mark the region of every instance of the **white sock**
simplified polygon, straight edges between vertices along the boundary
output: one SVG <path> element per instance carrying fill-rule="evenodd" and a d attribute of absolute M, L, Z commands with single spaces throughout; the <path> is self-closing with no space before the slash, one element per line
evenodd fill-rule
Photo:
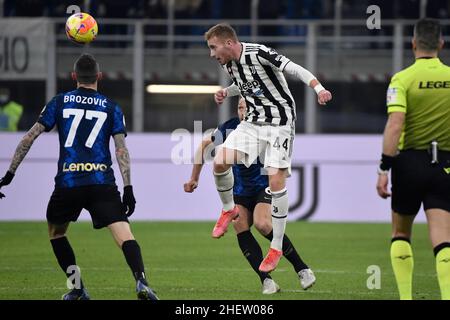
<path fill-rule="evenodd" d="M 220 173 L 214 172 L 214 176 L 216 187 L 223 205 L 223 210 L 228 211 L 233 209 L 235 205 L 233 197 L 234 178 L 231 166 L 226 172 Z"/>
<path fill-rule="evenodd" d="M 282 251 L 282 244 L 285 231 L 288 211 L 288 196 L 286 188 L 276 192 L 271 191 L 272 199 L 272 216 L 273 234 L 273 238 L 271 242 L 271 247 L 277 250 Z"/>

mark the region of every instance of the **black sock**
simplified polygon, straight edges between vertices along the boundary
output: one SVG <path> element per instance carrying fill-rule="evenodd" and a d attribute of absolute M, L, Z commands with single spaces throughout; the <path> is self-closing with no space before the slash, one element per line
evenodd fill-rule
<path fill-rule="evenodd" d="M 260 279 L 262 283 L 266 278 L 271 278 L 268 273 L 264 273 L 259 271 L 259 267 L 263 259 L 262 251 L 260 246 L 250 231 L 251 230 L 247 230 L 238 234 L 237 235 L 238 242 L 241 250 L 244 255 L 250 264 L 253 270 L 257 273 Z"/>
<path fill-rule="evenodd" d="M 72 248 L 66 236 L 59 238 L 50 240 L 54 253 L 61 268 L 68 278 L 74 274 L 67 271 L 70 266 L 76 266 L 76 261 L 74 253 Z M 85 288 L 81 279 L 80 280 L 80 284 L 81 288 L 79 289 Z"/>
<path fill-rule="evenodd" d="M 286 234 L 285 234 L 283 238 L 283 245 L 282 243 L 283 254 L 286 258 L 293 266 L 297 274 L 300 270 L 307 269 L 308 267 L 303 261 L 296 250 L 289 238 L 288 238 Z M 273 235 L 273 231 L 272 231 L 267 235 L 265 236 L 268 240 L 272 241 Z"/>
<path fill-rule="evenodd" d="M 145 270 L 140 248 L 136 240 L 130 240 L 123 242 L 122 247 L 123 253 L 136 281 L 138 280 L 142 281 L 146 286 L 147 284 Z"/>

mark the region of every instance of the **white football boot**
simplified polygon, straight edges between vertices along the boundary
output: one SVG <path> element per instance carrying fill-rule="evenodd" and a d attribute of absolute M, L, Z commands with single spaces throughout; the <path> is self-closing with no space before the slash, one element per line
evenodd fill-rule
<path fill-rule="evenodd" d="M 267 295 L 274 294 L 280 291 L 280 287 L 279 286 L 273 279 L 267 278 L 263 281 L 262 293 Z"/>
<path fill-rule="evenodd" d="M 299 270 L 298 275 L 300 279 L 301 287 L 305 290 L 306 290 L 312 286 L 315 283 L 316 279 L 316 278 L 312 270 L 308 268 L 308 269 Z"/>

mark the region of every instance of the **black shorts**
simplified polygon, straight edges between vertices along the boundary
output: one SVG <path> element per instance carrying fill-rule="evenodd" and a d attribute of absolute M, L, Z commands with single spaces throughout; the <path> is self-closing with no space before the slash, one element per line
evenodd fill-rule
<path fill-rule="evenodd" d="M 128 219 L 124 211 L 119 193 L 116 185 L 90 185 L 70 188 L 55 188 L 51 196 L 47 209 L 47 221 L 53 224 L 60 225 L 71 221 L 75 222 L 81 213 L 82 209 L 86 209 L 91 215 L 93 226 L 96 230 L 120 221 L 128 222 Z"/>
<path fill-rule="evenodd" d="M 235 204 L 239 204 L 248 209 L 250 213 L 253 213 L 254 209 L 258 203 L 266 203 L 271 204 L 271 194 L 267 192 L 269 188 L 264 188 L 266 189 L 263 189 L 257 194 L 253 196 L 242 196 L 234 195 L 234 200 Z"/>
<path fill-rule="evenodd" d="M 433 209 L 442 209 L 450 212 L 450 171 L 450 156 L 450 152 L 439 151 L 439 163 L 435 165 L 431 165 L 431 157 L 428 151 L 416 150 L 408 150 L 401 152 L 396 158 L 392 170 L 392 210 L 400 214 L 407 215 L 416 215 L 423 203 L 424 210 Z"/>

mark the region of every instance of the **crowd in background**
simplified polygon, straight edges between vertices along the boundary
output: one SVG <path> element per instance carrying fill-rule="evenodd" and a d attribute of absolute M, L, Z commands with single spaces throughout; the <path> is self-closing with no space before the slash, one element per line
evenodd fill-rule
<path fill-rule="evenodd" d="M 123 0 L 119 1 L 93 0 L 88 1 L 80 0 L 0 0 L 3 4 L 2 9 L 4 16 L 41 16 L 60 17 L 66 15 L 66 8 L 70 5 L 77 5 L 84 9 L 85 4 L 89 3 L 89 12 L 96 17 L 123 18 L 167 18 L 167 6 L 168 0 Z M 260 19 L 332 19 L 334 15 L 335 0 L 259 0 L 258 15 Z M 233 0 L 175 0 L 175 18 L 186 19 L 249 19 L 251 14 L 251 1 Z M 361 18 L 368 6 L 373 4 L 378 5 L 382 8 L 382 18 L 388 19 L 395 18 L 414 19 L 419 18 L 421 0 L 342 0 L 342 18 Z M 450 17 L 450 0 L 427 0 L 426 16 L 443 19 Z"/>

